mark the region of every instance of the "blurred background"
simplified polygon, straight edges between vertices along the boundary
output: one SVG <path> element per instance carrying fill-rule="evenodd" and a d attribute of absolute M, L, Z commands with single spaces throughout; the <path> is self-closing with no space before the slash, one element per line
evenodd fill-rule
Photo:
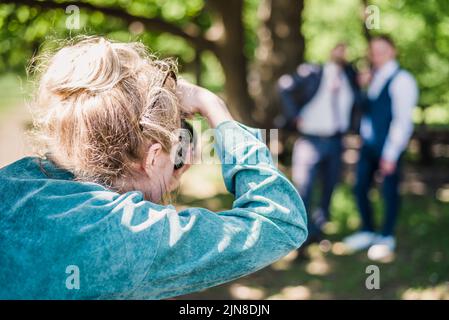
<path fill-rule="evenodd" d="M 34 151 L 25 133 L 33 125 L 27 105 L 34 85 L 25 73 L 30 59 L 48 46 L 58 45 L 58 40 L 82 34 L 96 34 L 122 41 L 141 41 L 160 57 L 174 56 L 178 59 L 182 76 L 222 95 L 236 118 L 247 124 L 263 128 L 273 128 L 273 119 L 281 112 L 276 83 L 280 75 L 294 71 L 301 62 L 324 62 L 335 44 L 344 41 L 348 43 L 350 57 L 356 66 L 364 67 L 367 39 L 379 32 L 391 35 L 398 47 L 400 64 L 417 78 L 420 90 L 420 99 L 414 115 L 415 131 L 405 157 L 404 179 L 401 188 L 403 199 L 398 232 L 398 247 L 394 260 L 379 265 L 381 290 L 366 290 L 366 267 L 371 264 L 364 253 L 345 255 L 339 241 L 357 228 L 360 222 L 352 194 L 353 170 L 358 155 L 359 139 L 354 133 L 345 138 L 346 151 L 343 155 L 345 166 L 343 182 L 338 186 L 332 201 L 332 222 L 326 225 L 326 241 L 307 247 L 307 258 L 295 259 L 296 252 L 258 272 L 230 283 L 182 298 L 218 299 L 449 299 L 449 15 L 449 2 L 445 0 L 246 0 L 164 0 L 130 1 L 99 0 L 78 2 L 25 0 L 21 1 L 6 1 L 0 0 L 0 167 Z M 177 201 L 177 207 L 200 206 L 218 211 L 231 206 L 233 199 L 225 190 L 218 165 L 193 166 L 184 178 Z M 280 168 L 289 176 L 292 137 L 286 134 L 280 134 Z M 377 30 L 367 29 L 365 10 L 370 4 L 379 9 L 380 24 Z M 371 197 L 375 200 L 378 220 L 382 206 L 378 191 L 373 190 Z M 79 14 L 79 26 L 74 19 Z"/>

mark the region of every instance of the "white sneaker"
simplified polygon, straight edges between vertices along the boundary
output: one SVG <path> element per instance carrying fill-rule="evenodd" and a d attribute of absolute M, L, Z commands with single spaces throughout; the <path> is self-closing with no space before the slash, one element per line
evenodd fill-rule
<path fill-rule="evenodd" d="M 396 246 L 396 242 L 394 236 L 378 236 L 373 243 L 373 244 L 369 249 L 367 254 L 369 259 L 373 260 L 378 261 L 388 260 L 393 257 L 394 251 Z"/>
<path fill-rule="evenodd" d="M 359 251 L 367 248 L 371 246 L 376 238 L 377 236 L 374 232 L 362 231 L 361 232 L 357 232 L 343 239 L 343 242 L 346 248 L 351 251 Z"/>

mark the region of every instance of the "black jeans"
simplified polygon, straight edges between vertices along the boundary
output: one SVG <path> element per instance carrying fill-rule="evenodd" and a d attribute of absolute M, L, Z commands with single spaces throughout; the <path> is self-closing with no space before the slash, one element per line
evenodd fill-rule
<path fill-rule="evenodd" d="M 375 228 L 373 224 L 373 217 L 372 207 L 368 195 L 374 179 L 374 175 L 379 166 L 380 156 L 373 149 L 368 146 L 363 146 L 360 152 L 360 158 L 357 166 L 355 194 L 362 221 L 362 231 L 367 231 L 374 232 Z M 400 202 L 399 190 L 400 176 L 400 160 L 399 160 L 394 173 L 383 178 L 382 191 L 385 211 L 382 232 L 383 237 L 393 235 L 398 213 Z"/>

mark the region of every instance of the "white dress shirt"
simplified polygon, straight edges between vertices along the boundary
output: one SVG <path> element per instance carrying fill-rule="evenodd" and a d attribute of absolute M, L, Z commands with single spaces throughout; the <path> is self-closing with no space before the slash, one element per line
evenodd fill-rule
<path fill-rule="evenodd" d="M 305 134 L 324 136 L 331 136 L 339 132 L 346 132 L 349 126 L 351 110 L 354 100 L 354 96 L 349 82 L 343 70 L 336 63 L 328 62 L 323 67 L 323 72 L 321 81 L 317 92 L 314 96 L 303 108 L 300 113 L 301 123 L 298 129 Z"/>
<path fill-rule="evenodd" d="M 396 162 L 401 154 L 406 148 L 413 131 L 413 108 L 417 105 L 419 92 L 415 79 L 409 72 L 402 70 L 395 76 L 389 87 L 389 92 L 392 103 L 392 114 L 393 118 L 390 127 L 382 152 L 382 158 L 388 161 Z M 375 100 L 381 92 L 389 78 L 398 70 L 400 64 L 395 60 L 391 60 L 375 72 L 373 79 L 368 89 L 368 97 Z M 363 117 L 361 125 L 361 135 L 366 140 L 371 140 L 373 132 L 371 122 L 367 117 Z"/>

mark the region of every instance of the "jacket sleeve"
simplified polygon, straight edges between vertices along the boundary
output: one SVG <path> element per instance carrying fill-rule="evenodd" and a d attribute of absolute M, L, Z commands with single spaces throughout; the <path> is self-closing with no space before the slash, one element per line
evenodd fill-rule
<path fill-rule="evenodd" d="M 124 194 L 103 191 L 81 193 L 87 200 L 77 199 L 78 205 L 67 212 L 49 217 L 46 221 L 54 221 L 53 235 L 57 227 L 63 225 L 66 229 L 58 231 L 66 235 L 72 233 L 73 237 L 61 236 L 67 243 L 55 243 L 71 250 L 57 256 L 63 265 L 78 265 L 81 276 L 81 290 L 62 290 L 65 298 L 136 299 L 154 299 L 167 298 L 200 290 L 226 282 L 248 274 L 267 266 L 301 245 L 307 237 L 306 215 L 303 203 L 295 188 L 283 174 L 278 171 L 273 162 L 269 150 L 261 140 L 261 131 L 246 127 L 234 121 L 226 121 L 215 129 L 215 149 L 222 164 L 222 171 L 226 187 L 236 197 L 231 209 L 219 212 L 212 212 L 204 208 L 190 208 L 178 212 L 172 205 L 164 206 L 145 201 L 140 192 L 131 192 Z M 53 191 L 51 198 L 54 207 L 56 199 Z M 60 200 L 67 202 L 67 196 Z"/>
<path fill-rule="evenodd" d="M 392 162 L 397 162 L 402 152 L 406 149 L 413 132 L 413 111 L 418 101 L 419 91 L 416 82 L 411 74 L 404 71 L 399 74 L 390 87 L 390 94 L 392 98 L 392 114 L 393 118 L 389 130 L 382 152 L 382 158 Z"/>
<path fill-rule="evenodd" d="M 298 114 L 299 108 L 298 104 L 294 97 L 294 92 L 298 90 L 301 86 L 303 84 L 300 78 L 294 75 L 285 74 L 278 81 L 278 89 L 282 104 L 284 116 L 287 121 L 292 121 L 296 118 Z M 291 125 L 291 123 L 288 124 Z"/>
<path fill-rule="evenodd" d="M 307 237 L 306 216 L 303 204 L 295 188 L 284 175 L 279 172 L 273 163 L 269 150 L 261 140 L 260 131 L 246 127 L 236 122 L 229 121 L 219 125 L 215 133 L 215 147 L 222 164 L 222 171 L 227 189 L 236 196 L 231 209 L 215 213 L 203 208 L 190 208 L 177 213 L 172 207 L 165 208 L 166 213 L 159 223 L 164 224 L 156 255 L 149 271 L 138 290 L 134 292 L 138 297 L 147 296 L 154 298 L 164 298 L 193 292 L 229 281 L 256 271 L 272 263 L 301 245 Z"/>

